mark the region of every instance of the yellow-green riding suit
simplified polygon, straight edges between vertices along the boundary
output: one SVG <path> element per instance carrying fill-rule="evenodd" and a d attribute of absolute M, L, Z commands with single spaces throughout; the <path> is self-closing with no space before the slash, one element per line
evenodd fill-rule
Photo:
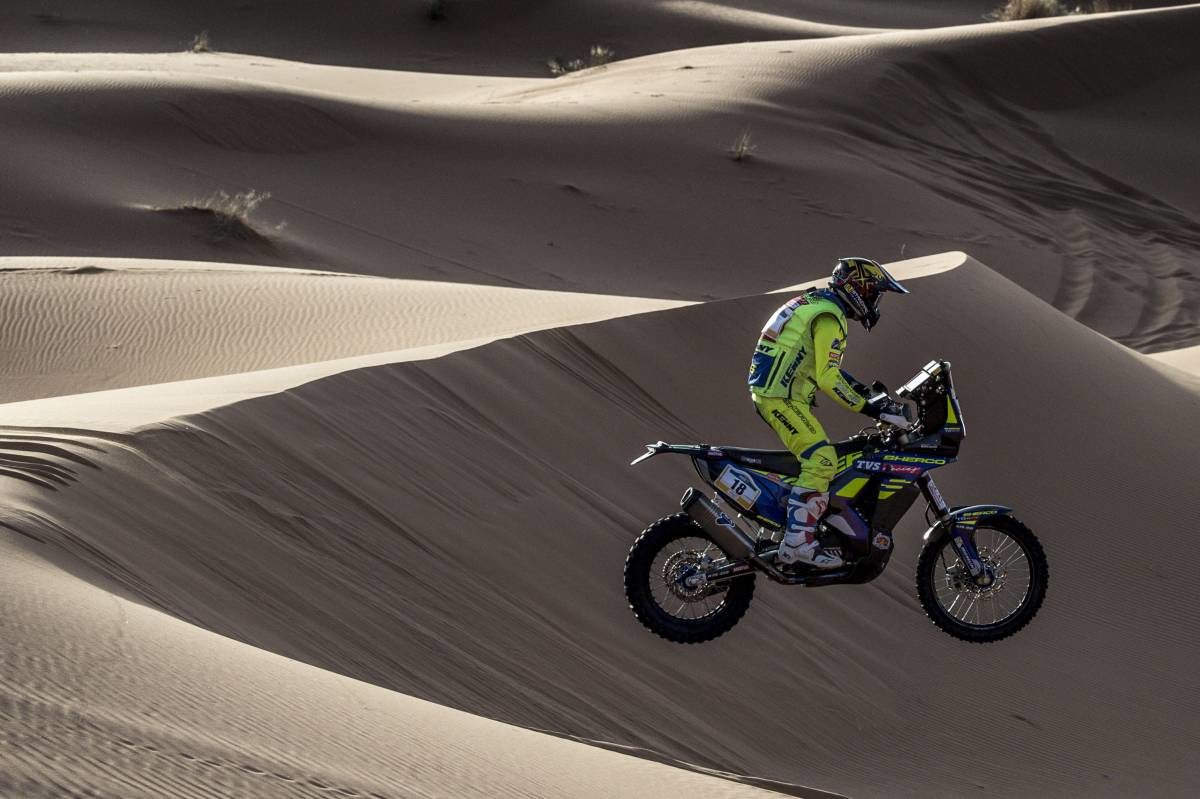
<path fill-rule="evenodd" d="M 837 457 L 820 423 L 811 412 L 818 388 L 850 411 L 862 411 L 866 403 L 867 388 L 841 369 L 847 334 L 846 317 L 835 295 L 825 289 L 808 292 L 789 301 L 772 316 L 762 331 L 753 356 L 748 383 L 758 413 L 802 463 L 802 471 L 794 484 L 810 491 L 827 492 L 836 471 Z"/>

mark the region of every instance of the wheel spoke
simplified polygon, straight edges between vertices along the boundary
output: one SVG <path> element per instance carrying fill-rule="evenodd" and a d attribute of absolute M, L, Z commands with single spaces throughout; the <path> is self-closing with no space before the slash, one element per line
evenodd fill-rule
<path fill-rule="evenodd" d="M 1001 563 L 1001 566 L 1005 568 L 1019 560 L 1027 564 L 1028 561 L 1023 550 L 1019 548 L 1016 553 L 1015 553 L 1009 558 Z"/>
<path fill-rule="evenodd" d="M 995 580 L 989 587 L 977 586 L 962 574 L 961 559 L 954 557 L 953 562 L 947 565 L 948 553 L 956 556 L 947 539 L 937 554 L 944 573 L 940 579 L 935 576 L 933 587 L 934 599 L 947 615 L 968 626 L 987 627 L 1001 623 L 1015 614 L 1023 607 L 1030 591 L 1032 564 L 1022 543 L 1000 529 L 982 528 L 975 531 L 975 544 L 981 559 L 992 569 Z M 956 589 L 954 584 L 962 584 L 962 589 Z"/>
<path fill-rule="evenodd" d="M 722 611 L 729 584 L 723 584 L 713 587 L 690 586 L 684 581 L 695 574 L 704 559 L 712 553 L 719 554 L 719 550 L 711 540 L 700 536 L 684 536 L 667 543 L 652 560 L 650 571 L 651 578 L 650 598 L 663 612 L 677 619 L 688 621 L 696 621 Z"/>

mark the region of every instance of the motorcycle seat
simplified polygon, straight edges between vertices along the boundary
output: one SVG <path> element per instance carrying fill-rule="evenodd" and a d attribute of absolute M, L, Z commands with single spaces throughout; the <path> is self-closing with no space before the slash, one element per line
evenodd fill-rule
<path fill-rule="evenodd" d="M 801 471 L 801 465 L 798 459 L 789 450 L 762 450 L 728 447 L 718 447 L 724 454 L 726 458 L 738 464 L 758 470 L 794 477 L 799 475 Z"/>
<path fill-rule="evenodd" d="M 765 450 L 719 446 L 727 459 L 735 463 L 755 469 L 791 477 L 799 476 L 802 470 L 801 462 L 788 450 Z M 832 443 L 836 453 L 840 457 L 861 449 L 861 444 L 850 440 Z"/>

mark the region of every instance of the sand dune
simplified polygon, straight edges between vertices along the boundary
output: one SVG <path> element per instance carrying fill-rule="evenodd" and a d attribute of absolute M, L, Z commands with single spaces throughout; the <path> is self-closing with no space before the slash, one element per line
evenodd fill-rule
<path fill-rule="evenodd" d="M 1115 118 L 1114 105 L 1127 102 L 1160 120 L 1189 107 L 1197 68 L 1190 46 L 1200 29 L 1200 8 L 1186 8 L 800 41 L 739 44 L 650 55 L 556 80 L 437 78 L 442 99 L 434 100 L 421 74 L 280 65 L 249 57 L 216 55 L 153 56 L 136 68 L 107 56 L 61 56 L 71 73 L 13 55 L 0 97 L 6 125 L 0 136 L 14 160 L 0 220 L 14 254 L 76 253 L 276 264 L 397 277 L 699 300 L 756 293 L 819 276 L 830 253 L 851 249 L 891 259 L 967 247 L 995 268 L 1100 332 L 1146 352 L 1195 345 L 1200 225 L 1183 197 L 1191 194 L 1188 127 L 1159 124 L 1136 169 L 1109 136 L 1091 137 L 1096 118 L 1138 129 Z M 221 190 L 271 193 L 254 217 L 267 243 L 215 242 L 195 220 L 160 212 Z M 756 148 L 748 162 L 734 162 L 727 150 L 748 129 Z M 1111 68 L 1109 53 L 1145 47 L 1156 55 Z"/>
<path fill-rule="evenodd" d="M 129 435 L 50 431 L 59 444 L 100 468 L 52 493 L 28 483 L 13 495 L 6 525 L 71 554 L 156 607 L 220 633 L 376 684 L 516 724 L 644 747 L 676 759 L 858 796 L 960 796 L 966 753 L 971 781 L 996 795 L 1189 795 L 1196 782 L 1185 755 L 1200 736 L 1188 666 L 1200 643 L 1179 611 L 1197 600 L 1196 585 L 1155 552 L 1184 547 L 1200 515 L 1188 471 L 1144 465 L 1186 463 L 1192 444 L 1175 434 L 1200 407 L 1200 397 L 971 259 L 963 266 L 914 282 L 915 294 L 889 306 L 889 336 L 854 336 L 851 366 L 895 384 L 931 356 L 951 359 L 972 433 L 962 460 L 939 481 L 952 501 L 1007 501 L 1043 537 L 1053 568 L 1052 597 L 1032 627 L 1001 647 L 966 647 L 939 634 L 920 615 L 910 587 L 918 519 L 907 521 L 891 571 L 870 587 L 800 591 L 767 588 L 734 634 L 687 654 L 646 634 L 628 615 L 616 575 L 626 547 L 641 524 L 670 511 L 690 476 L 686 464 L 663 459 L 635 473 L 623 465 L 644 441 L 661 437 L 771 444 L 731 375 L 742 372 L 746 342 L 778 298 L 752 297 L 537 333 L 428 361 L 357 370 Z M 713 715 L 699 697 L 747 696 L 755 711 Z M 815 686 L 809 696 L 773 700 L 801 674 Z M 804 739 L 818 755 L 805 761 L 789 756 Z M 1099 504 L 1098 496 L 1138 496 L 1137 502 Z M 1008 324 L 1012 307 L 1029 323 L 1023 332 Z M 29 433 L 10 429 L 1 448 Z M 1145 547 L 1118 542 L 1130 530 Z M 851 419 L 826 413 L 843 430 Z"/>
<path fill-rule="evenodd" d="M 249 266 L 132 259 L 0 258 L 0 308 L 6 357 L 0 368 L 0 403 L 313 363 L 396 350 L 436 347 L 438 354 L 482 341 L 551 326 L 590 321 L 675 306 L 678 302 L 419 281 L 389 280 L 331 273 Z"/>
<path fill-rule="evenodd" d="M 1200 743 L 1200 696 L 1192 679 L 1200 638 L 1189 611 L 1200 599 L 1187 559 L 1200 515 L 1192 463 L 1200 398 L 1200 203 L 1194 179 L 1200 6 L 974 25 L 995 2 L 767 0 L 446 1 L 436 22 L 423 2 L 190 4 L 17 1 L 0 10 L 0 306 L 0 403 L 0 444 L 0 739 L 0 796 L 759 796 L 1195 796 L 1200 784 L 1190 756 Z M 895 386 L 933 356 L 951 359 L 970 432 L 960 463 L 937 475 L 952 502 L 1003 501 L 1043 539 L 1051 565 L 1050 595 L 1033 624 L 999 646 L 966 646 L 936 631 L 919 612 L 911 580 L 923 520 L 905 520 L 889 573 L 867 586 L 792 591 L 762 582 L 749 615 L 725 638 L 687 650 L 652 637 L 628 613 L 619 574 L 628 544 L 696 479 L 686 462 L 660 457 L 632 471 L 624 464 L 655 438 L 775 447 L 740 385 L 750 344 L 782 288 L 808 285 L 849 253 L 891 260 L 914 294 L 888 298 L 879 332 L 852 332 L 847 367 Z M 232 235 L 201 207 L 218 192 L 270 194 Z M 544 59 L 582 55 L 596 42 L 613 47 L 621 61 L 550 80 Z M 821 417 L 840 435 L 862 422 L 822 404 Z M 179 52 L 205 28 L 217 53 Z"/>
<path fill-rule="evenodd" d="M 569 4 L 547 0 L 447 0 L 436 5 L 445 13 L 442 20 L 430 21 L 426 0 L 359 0 L 352 15 L 315 0 L 292 0 L 285 11 L 275 4 L 214 0 L 192 6 L 171 8 L 143 0 L 128 0 L 99 7 L 84 0 L 59 0 L 49 7 L 41 0 L 10 0 L 0 14 L 0 51 L 96 52 L 98 38 L 118 52 L 182 51 L 202 31 L 208 31 L 212 48 L 227 52 L 245 52 L 325 64 L 457 73 L 547 76 L 546 59 L 584 55 L 594 43 L 612 47 L 622 57 L 721 43 L 830 36 L 876 28 L 928 27 L 978 22 L 995 4 L 986 0 L 925 0 L 900 4 L 867 0 L 801 0 L 735 0 L 726 3 L 703 0 L 573 0 Z"/>

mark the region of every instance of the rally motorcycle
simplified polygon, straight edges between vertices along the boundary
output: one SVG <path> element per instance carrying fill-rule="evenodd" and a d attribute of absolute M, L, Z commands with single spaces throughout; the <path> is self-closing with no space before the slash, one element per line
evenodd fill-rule
<path fill-rule="evenodd" d="M 792 486 L 786 480 L 800 475 L 800 462 L 787 450 L 769 451 L 700 444 L 650 444 L 631 466 L 663 452 L 690 456 L 701 479 L 716 491 L 711 498 L 689 487 L 681 499 L 682 512 L 660 519 L 642 532 L 628 553 L 624 574 L 626 595 L 637 619 L 657 635 L 680 644 L 710 641 L 733 627 L 749 607 L 758 571 L 779 584 L 814 586 L 869 582 L 883 572 L 893 551 L 892 530 L 920 494 L 926 500 L 928 528 L 917 564 L 917 595 L 926 614 L 942 631 L 968 642 L 992 642 L 1016 633 L 1036 615 L 1048 586 L 1048 565 L 1042 546 L 1030 530 L 1001 505 L 948 506 L 928 472 L 955 461 L 966 430 L 947 361 L 934 360 L 896 392 L 917 407 L 904 406 L 911 426 L 907 429 L 881 422 L 835 444 L 839 469 L 831 484 L 829 508 L 816 533 L 824 548 L 843 557 L 845 566 L 825 571 L 801 564 L 785 566 L 775 558 L 786 524 L 786 502 Z M 890 394 L 876 382 L 874 402 Z"/>

